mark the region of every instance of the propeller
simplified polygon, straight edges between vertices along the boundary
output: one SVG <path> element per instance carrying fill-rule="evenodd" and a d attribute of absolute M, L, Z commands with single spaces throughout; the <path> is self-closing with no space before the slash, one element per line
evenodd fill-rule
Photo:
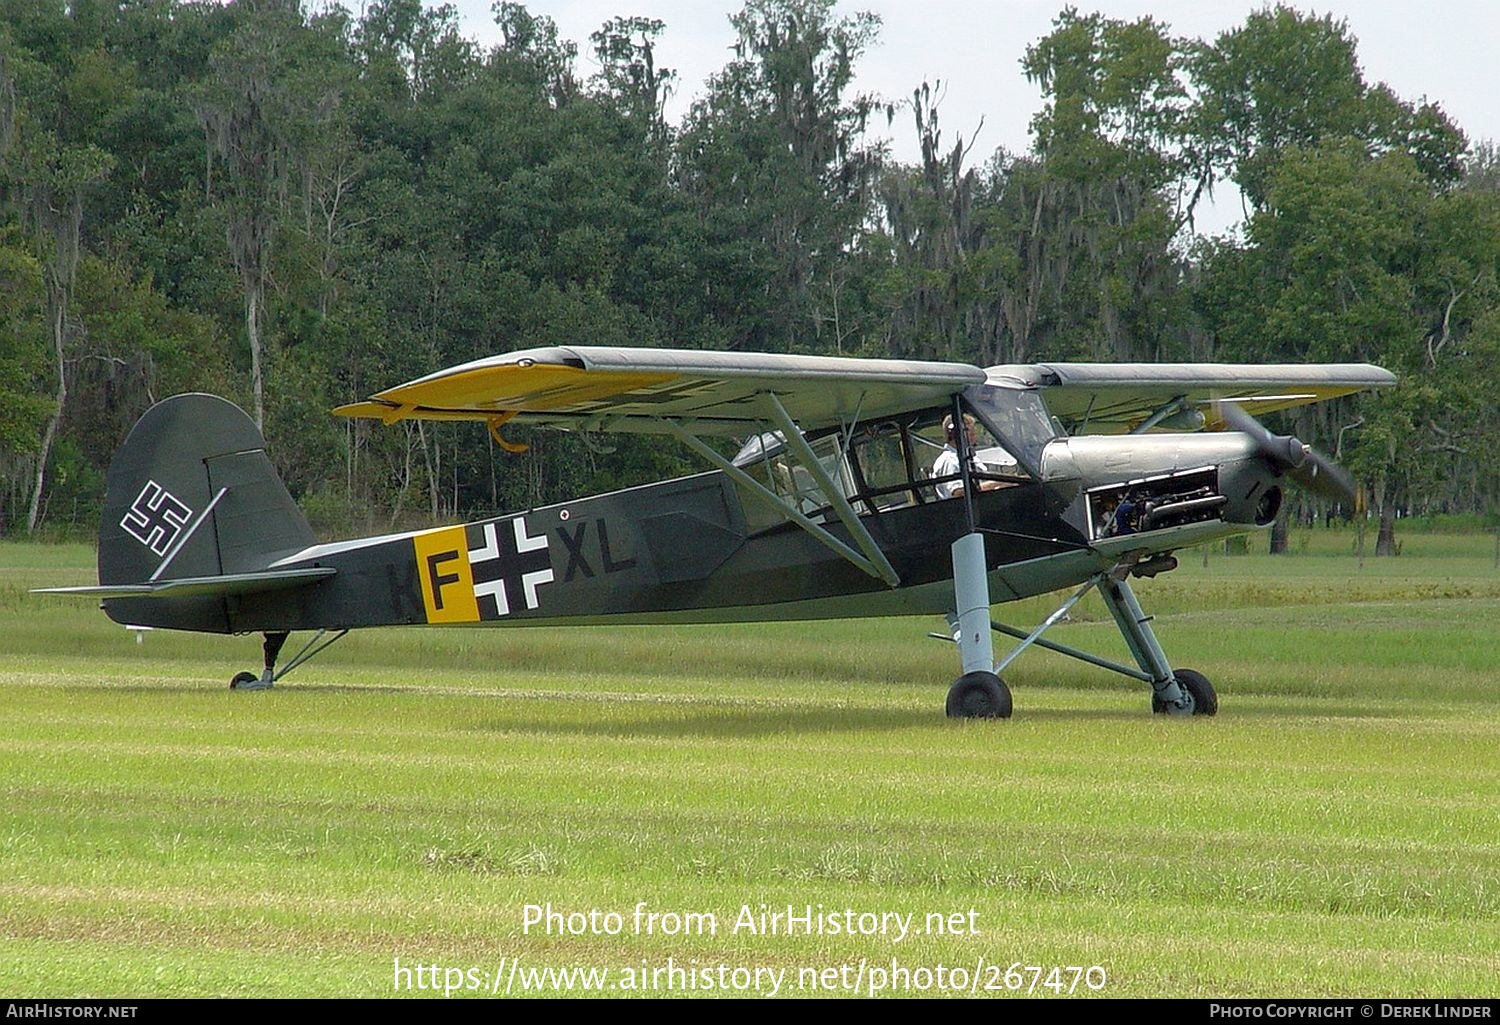
<path fill-rule="evenodd" d="M 1326 456 L 1294 437 L 1276 435 L 1234 402 L 1222 401 L 1217 406 L 1217 416 L 1228 428 L 1251 436 L 1264 456 L 1283 473 L 1318 497 L 1353 508 L 1357 506 L 1357 491 L 1355 481 L 1349 472 Z"/>

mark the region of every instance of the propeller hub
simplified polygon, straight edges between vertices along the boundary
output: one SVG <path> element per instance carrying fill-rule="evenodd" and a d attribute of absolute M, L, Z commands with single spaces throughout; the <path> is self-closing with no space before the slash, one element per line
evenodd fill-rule
<path fill-rule="evenodd" d="M 1287 467 L 1293 469 L 1301 467 L 1306 461 L 1311 451 L 1311 447 L 1293 436 L 1286 436 L 1274 438 L 1280 447 L 1284 447 L 1285 460 Z"/>

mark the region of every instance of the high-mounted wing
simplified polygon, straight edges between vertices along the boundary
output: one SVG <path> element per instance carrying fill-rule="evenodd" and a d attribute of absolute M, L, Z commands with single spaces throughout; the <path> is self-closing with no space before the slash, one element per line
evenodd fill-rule
<path fill-rule="evenodd" d="M 767 418 L 767 397 L 772 394 L 803 432 L 944 403 L 955 393 L 985 380 L 984 370 L 968 364 L 774 354 L 661 349 L 571 346 L 523 351 L 474 360 L 380 392 L 368 401 L 336 408 L 337 415 L 378 418 L 390 424 L 404 419 L 481 420 L 496 427 L 510 420 L 584 430 L 664 433 L 668 422 L 688 424 L 697 435 L 741 435 L 758 431 Z"/>
<path fill-rule="evenodd" d="M 957 392 L 986 381 L 985 371 L 968 364 L 666 349 L 571 346 L 508 353 L 456 366 L 376 394 L 368 401 L 335 409 L 338 415 L 377 418 L 388 424 L 410 419 L 486 421 L 495 440 L 507 449 L 521 450 L 500 436 L 499 428 L 511 421 L 589 431 L 616 431 L 675 435 L 762 500 L 865 571 L 897 587 L 899 575 L 803 438 L 803 433 L 948 403 Z M 853 548 L 795 509 L 704 442 L 702 436 L 759 434 L 769 426 L 780 431 L 792 454 L 820 487 L 854 542 Z"/>
<path fill-rule="evenodd" d="M 1044 389 L 1043 397 L 1049 409 L 1070 434 L 1110 434 L 1127 433 L 1158 424 L 1181 429 L 1179 415 L 1201 413 L 1203 420 L 1186 426 L 1223 427 L 1217 404 L 1229 401 L 1252 416 L 1395 384 L 1394 374 L 1369 364 L 1276 365 L 1047 363 L 990 368 L 990 376 L 1015 379 Z"/>

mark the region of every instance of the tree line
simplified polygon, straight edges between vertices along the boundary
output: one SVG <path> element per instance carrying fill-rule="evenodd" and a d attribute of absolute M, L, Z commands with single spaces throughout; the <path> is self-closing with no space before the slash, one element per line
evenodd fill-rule
<path fill-rule="evenodd" d="M 875 15 L 839 15 L 832 0 L 744 0 L 731 56 L 675 121 L 666 101 L 683 83 L 656 59 L 665 24 L 641 17 L 613 17 L 587 40 L 595 73 L 582 78 L 578 45 L 519 2 L 494 4 L 501 43 L 485 48 L 463 35 L 453 8 L 399 0 L 306 10 L 298 0 L 9 0 L 0 14 L 0 514 L 5 534 L 93 530 L 110 454 L 150 402 L 185 389 L 231 396 L 262 425 L 278 468 L 320 530 L 335 532 L 489 514 L 682 472 L 691 460 L 656 440 L 612 439 L 609 451 L 579 436 L 517 429 L 532 451 L 519 458 L 495 450 L 475 425 L 343 423 L 326 410 L 451 364 L 513 349 L 562 344 L 645 345 L 963 360 L 983 365 L 1041 360 L 1373 361 L 1401 377 L 1393 392 L 1316 407 L 1280 425 L 1333 450 L 1366 484 L 1387 550 L 1397 512 L 1489 513 L 1500 490 L 1500 164 L 1493 143 L 1470 140 L 1435 102 L 1411 102 L 1364 78 L 1347 24 L 1278 5 L 1209 41 L 1179 38 L 1154 18 L 1125 21 L 1065 8 L 1019 69 L 1043 91 L 1027 152 L 982 154 L 941 125 L 941 83 L 915 82 L 909 96 L 878 98 L 854 90 L 860 59 L 881 41 Z M 1244 231 L 1225 238 L 1196 233 L 1195 212 L 1215 189 L 1243 197 Z M 877 131 L 914 131 L 921 159 L 902 164 L 875 140 Z"/>

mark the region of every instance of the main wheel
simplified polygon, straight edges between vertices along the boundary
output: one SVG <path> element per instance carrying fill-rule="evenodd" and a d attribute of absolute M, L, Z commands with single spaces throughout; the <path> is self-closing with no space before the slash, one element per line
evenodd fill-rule
<path fill-rule="evenodd" d="M 946 704 L 946 713 L 949 718 L 1009 718 L 1012 713 L 1012 699 L 1009 689 L 997 675 L 991 672 L 975 671 L 964 675 L 954 682 L 948 693 Z"/>
<path fill-rule="evenodd" d="M 243 671 L 236 674 L 229 683 L 229 689 L 238 689 L 248 684 L 258 682 L 260 676 L 248 671 Z"/>
<path fill-rule="evenodd" d="M 1192 704 L 1191 715 L 1215 716 L 1217 710 L 1217 698 L 1215 690 L 1208 679 L 1204 675 L 1193 670 L 1179 669 L 1174 673 L 1177 684 L 1186 692 Z M 1164 702 L 1153 694 L 1152 709 L 1155 714 L 1166 714 L 1168 708 Z"/>

